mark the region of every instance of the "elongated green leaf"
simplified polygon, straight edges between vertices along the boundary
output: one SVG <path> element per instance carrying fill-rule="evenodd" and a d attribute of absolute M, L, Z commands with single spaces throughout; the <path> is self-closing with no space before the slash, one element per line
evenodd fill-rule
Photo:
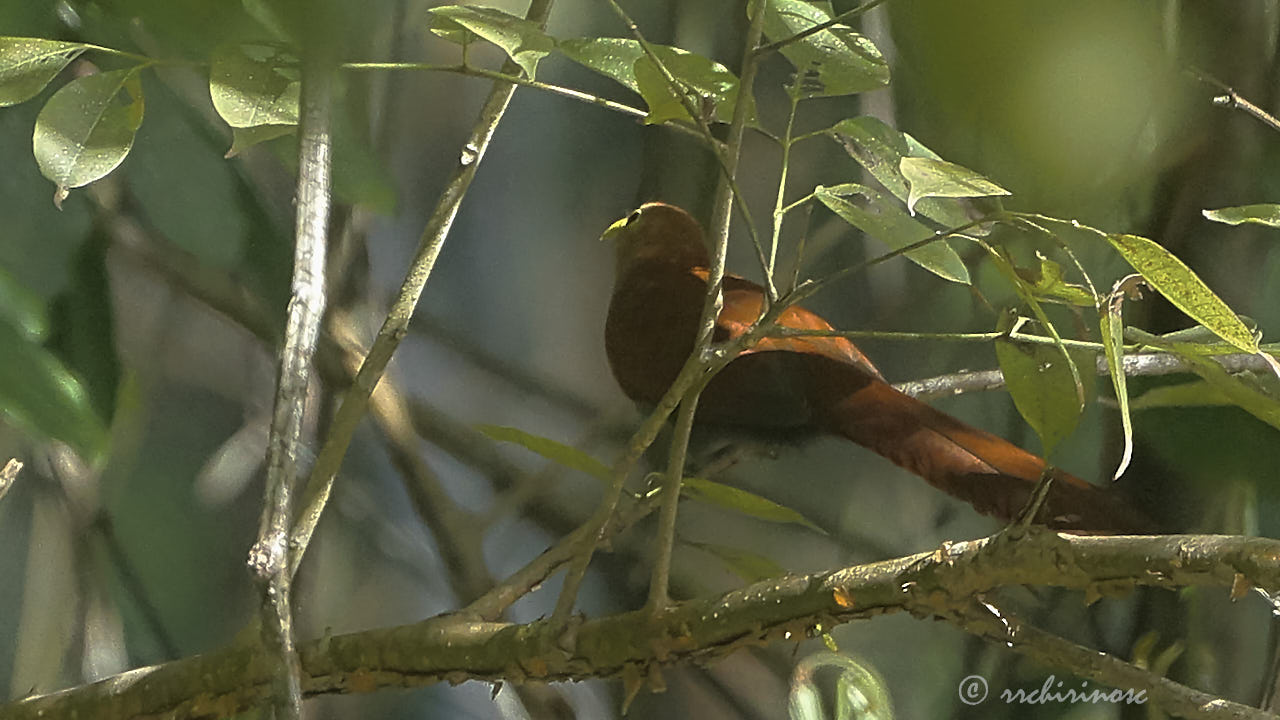
<path fill-rule="evenodd" d="M 1215 389 L 1227 397 L 1232 404 L 1236 405 L 1274 427 L 1280 428 L 1280 391 L 1277 387 L 1274 375 L 1269 373 L 1261 376 L 1246 372 L 1235 374 L 1229 372 L 1213 357 L 1205 354 L 1203 344 L 1167 340 L 1162 337 L 1144 333 L 1142 342 L 1172 352 L 1190 365 L 1192 370 Z"/>
<path fill-rule="evenodd" d="M 1230 399 L 1232 403 L 1261 420 L 1280 430 L 1280 399 L 1256 376 L 1250 373 L 1231 374 L 1215 360 L 1193 353 L 1181 353 L 1176 345 L 1172 349 L 1190 364 L 1194 372 L 1213 387 Z"/>
<path fill-rule="evenodd" d="M 515 443 L 541 456 L 571 469 L 577 470 L 602 481 L 610 480 L 611 470 L 607 465 L 577 449 L 550 439 L 528 433 L 516 428 L 492 425 L 481 425 L 476 428 L 489 437 L 497 441 Z"/>
<path fill-rule="evenodd" d="M 28 340 L 40 342 L 46 338 L 48 331 L 48 322 L 45 300 L 6 268 L 0 265 L 0 321 L 5 321 L 21 331 Z"/>
<path fill-rule="evenodd" d="M 886 86 L 889 81 L 889 67 L 878 48 L 868 39 L 845 25 L 838 24 L 781 47 L 781 52 L 797 69 L 803 97 L 824 97 L 854 94 Z M 765 0 L 764 32 L 770 41 L 782 40 L 830 20 L 833 14 L 829 2 L 807 2 L 803 0 Z"/>
<path fill-rule="evenodd" d="M 672 120 L 692 120 L 658 69 L 637 41 L 623 38 L 577 38 L 560 42 L 558 48 L 566 57 L 616 81 L 642 96 L 650 109 L 645 121 L 651 124 Z M 737 77 L 721 64 L 679 48 L 651 44 L 654 53 L 700 106 L 709 108 L 711 118 L 721 122 L 729 122 L 738 96 L 739 84 Z"/>
<path fill-rule="evenodd" d="M 461 41 L 456 28 L 460 27 L 503 49 L 512 60 L 521 67 L 530 78 L 534 77 L 538 62 L 555 49 L 556 42 L 535 23 L 524 18 L 492 8 L 454 5 L 434 8 L 429 11 L 433 15 L 431 31 L 453 42 Z"/>
<path fill-rule="evenodd" d="M 796 511 L 750 492 L 709 480 L 695 477 L 686 477 L 683 481 L 683 493 L 690 498 L 773 523 L 797 524 L 824 534 L 823 530 Z"/>
<path fill-rule="evenodd" d="M 213 52 L 210 71 L 210 95 L 216 111 L 232 128 L 249 128 L 267 125 L 296 125 L 298 121 L 300 84 L 300 71 L 297 57 L 273 45 L 260 44 L 223 45 Z"/>
<path fill-rule="evenodd" d="M 910 190 L 907 201 L 908 211 L 914 215 L 916 205 L 922 198 L 935 197 L 964 198 L 1010 195 L 1011 193 L 983 176 L 965 167 L 938 159 L 919 157 L 904 157 L 900 162 L 900 171 L 909 184 Z"/>
<path fill-rule="evenodd" d="M 896 205 L 886 201 L 881 194 L 865 186 L 851 183 L 828 187 L 818 186 L 813 195 L 829 209 L 848 223 L 896 250 L 933 237 L 935 232 L 909 215 Z M 960 257 L 943 237 L 930 243 L 904 253 L 908 259 L 944 279 L 964 284 L 970 284 L 969 272 Z"/>
<path fill-rule="evenodd" d="M 997 359 L 1009 391 L 1019 412 L 1040 438 L 1046 458 L 1051 456 L 1061 441 L 1070 435 L 1078 425 L 1082 411 L 1075 379 L 1067 359 L 1058 347 L 1050 345 L 1019 343 L 1004 339 L 995 343 Z M 1013 319 L 1006 315 L 1001 321 L 1000 331 L 1009 331 Z"/>
<path fill-rule="evenodd" d="M 105 426 L 93 409 L 86 392 L 75 376 L 49 351 L 32 341 L 8 322 L 0 319 L 0 410 L 11 420 L 31 433 L 64 441 L 80 452 L 87 460 L 94 461 L 104 449 L 107 437 Z"/>
<path fill-rule="evenodd" d="M 786 575 L 786 570 L 776 562 L 769 558 L 754 552 L 717 544 L 690 542 L 686 540 L 687 544 L 702 550 L 714 556 L 732 572 L 746 582 L 755 582 L 769 578 Z"/>
<path fill-rule="evenodd" d="M 1123 441 L 1122 457 L 1112 477 L 1113 481 L 1122 476 L 1131 462 L 1133 450 L 1133 433 L 1126 377 L 1123 367 L 1123 303 L 1126 295 L 1138 293 L 1135 284 L 1138 280 L 1134 275 L 1117 282 L 1106 301 L 1105 306 L 1099 308 L 1100 333 L 1110 377 L 1121 418 Z"/>
<path fill-rule="evenodd" d="M 844 120 L 832 127 L 829 134 L 889 192 L 904 202 L 909 198 L 909 185 L 901 169 L 903 158 L 914 157 L 941 160 L 939 156 L 910 135 L 891 128 L 875 117 L 864 116 Z M 949 229 L 969 223 L 972 218 L 961 201 L 947 198 L 924 198 L 915 203 L 915 211 Z"/>
<path fill-rule="evenodd" d="M 55 201 L 58 205 L 68 189 L 82 186 L 104 177 L 118 166 L 128 154 L 143 118 L 145 105 L 137 67 L 79 77 L 55 92 L 37 116 L 33 139 L 33 151 L 42 174 L 59 186 Z"/>
<path fill-rule="evenodd" d="M 57 74 L 84 51 L 88 46 L 82 43 L 65 42 L 38 38 L 0 37 L 0 107 L 17 104 L 32 98 L 44 89 Z"/>
<path fill-rule="evenodd" d="M 1213 210 L 1209 209 L 1202 210 L 1203 216 L 1209 220 L 1230 225 L 1239 225 L 1245 223 L 1253 223 L 1280 228 L 1280 204 L 1254 204 L 1244 206 L 1230 207 Z"/>
<path fill-rule="evenodd" d="M 1107 239 L 1134 269 L 1140 273 L 1153 288 L 1186 314 L 1240 350 L 1250 353 L 1258 353 L 1258 347 L 1252 334 L 1240 319 L 1185 263 L 1152 240 L 1138 236 L 1123 234 L 1109 234 Z"/>

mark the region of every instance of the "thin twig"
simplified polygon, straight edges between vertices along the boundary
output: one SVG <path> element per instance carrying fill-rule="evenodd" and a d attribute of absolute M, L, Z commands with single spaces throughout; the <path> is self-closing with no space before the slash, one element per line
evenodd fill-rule
<path fill-rule="evenodd" d="M 1000 369 L 954 373 L 896 384 L 895 387 L 906 394 L 922 399 L 1001 389 L 1006 385 Z M 1193 372 L 1193 366 L 1179 356 L 1169 353 L 1125 354 L 1123 361 L 1125 377 L 1146 376 L 1158 376 Z M 1233 373 L 1246 371 L 1270 373 L 1270 366 L 1263 358 L 1253 354 L 1239 353 L 1214 357 L 1229 372 Z M 1105 359 L 1100 357 L 1096 363 L 1096 373 L 1101 376 L 1109 374 Z"/>
<path fill-rule="evenodd" d="M 1234 88 L 1203 71 L 1195 68 L 1189 68 L 1188 72 L 1202 82 L 1213 86 L 1223 91 L 1225 94 L 1214 97 L 1212 102 L 1216 105 L 1242 111 L 1252 116 L 1273 130 L 1280 131 L 1280 120 L 1267 112 L 1238 93 Z"/>
<path fill-rule="evenodd" d="M 15 458 L 10 458 L 0 471 L 0 499 L 2 499 L 12 486 L 23 466 L 23 462 Z"/>

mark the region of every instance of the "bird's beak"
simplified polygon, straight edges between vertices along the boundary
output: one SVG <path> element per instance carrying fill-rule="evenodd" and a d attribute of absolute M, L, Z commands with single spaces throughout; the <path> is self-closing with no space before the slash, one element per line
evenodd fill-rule
<path fill-rule="evenodd" d="M 623 231 L 627 224 L 628 217 L 624 217 L 617 220 L 606 229 L 600 238 L 601 242 L 616 239 Z"/>

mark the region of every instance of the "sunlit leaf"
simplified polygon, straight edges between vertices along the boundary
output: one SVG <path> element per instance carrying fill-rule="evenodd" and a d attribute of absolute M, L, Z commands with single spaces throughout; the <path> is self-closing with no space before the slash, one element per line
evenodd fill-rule
<path fill-rule="evenodd" d="M 780 51 L 796 68 L 803 97 L 823 97 L 853 94 L 884 87 L 889 83 L 889 67 L 879 50 L 869 39 L 845 25 L 838 24 L 783 46 Z M 771 41 L 779 41 L 830 20 L 833 14 L 829 2 L 807 2 L 803 0 L 765 0 L 764 34 Z"/>
<path fill-rule="evenodd" d="M 12 37 L 0 37 L 0 106 L 7 106 L 23 102 L 35 96 L 49 84 L 58 73 L 89 47 L 82 43 L 67 42 L 38 38 Z"/>
<path fill-rule="evenodd" d="M 612 79 L 641 95 L 650 109 L 645 121 L 652 124 L 672 120 L 691 120 L 690 116 L 657 67 L 636 40 L 618 38 L 578 38 L 559 42 L 558 49 L 570 59 Z M 725 123 L 731 118 L 738 94 L 738 78 L 721 64 L 679 48 L 651 44 L 654 53 L 700 108 L 710 109 L 710 118 Z"/>
<path fill-rule="evenodd" d="M 453 42 L 463 41 L 456 29 L 460 27 L 499 47 L 532 78 L 535 73 L 538 62 L 555 49 L 555 41 L 534 22 L 493 8 L 455 5 L 433 8 L 429 11 L 432 15 L 432 32 Z"/>
<path fill-rule="evenodd" d="M 774 523 L 797 524 L 824 534 L 823 530 L 796 511 L 750 492 L 699 477 L 685 477 L 683 483 L 683 493 L 689 498 L 731 510 L 744 515 Z"/>
<path fill-rule="evenodd" d="M 843 120 L 829 130 L 832 137 L 888 191 L 903 202 L 907 201 L 909 194 L 908 182 L 901 170 L 902 159 L 910 157 L 941 159 L 937 154 L 921 144 L 910 135 L 891 128 L 875 117 L 863 116 Z M 962 201 L 948 198 L 922 198 L 915 205 L 915 211 L 947 228 L 959 227 L 973 220 Z"/>
<path fill-rule="evenodd" d="M 1111 292 L 1104 307 L 1099 307 L 1100 332 L 1109 373 L 1121 418 L 1123 446 L 1121 458 L 1112 477 L 1113 481 L 1122 476 L 1131 462 L 1133 450 L 1133 432 L 1127 387 L 1127 379 L 1123 367 L 1123 303 L 1127 293 L 1137 291 L 1125 289 L 1125 280 L 1121 280 Z"/>
<path fill-rule="evenodd" d="M 547 438 L 531 434 L 513 427 L 490 425 L 478 425 L 478 430 L 496 441 L 515 443 L 545 458 L 571 469 L 577 470 L 602 481 L 610 480 L 611 471 L 608 466 L 587 454 L 575 448 Z"/>
<path fill-rule="evenodd" d="M 1011 193 L 978 173 L 956 164 L 937 159 L 921 157 L 904 157 L 900 162 L 900 169 L 909 186 L 907 205 L 908 211 L 914 215 L 916 205 L 921 199 L 931 197 L 968 198 L 1010 195 Z"/>
<path fill-rule="evenodd" d="M 266 125 L 294 125 L 298 124 L 300 85 L 300 71 L 297 57 L 273 45 L 261 44 L 222 45 L 213 53 L 210 71 L 210 93 L 214 107 L 225 122 L 233 128 L 248 128 Z"/>
<path fill-rule="evenodd" d="M 1280 204 L 1254 204 L 1244 206 L 1230 207 L 1213 210 L 1209 209 L 1202 210 L 1203 216 L 1209 220 L 1230 225 L 1239 225 L 1245 223 L 1253 223 L 1280 228 Z"/>
<path fill-rule="evenodd" d="M 887 201 L 881 194 L 865 186 L 850 183 L 827 187 L 820 186 L 814 190 L 815 197 L 825 206 L 848 223 L 895 250 L 935 237 L 934 231 L 909 215 L 897 205 Z M 970 283 L 969 273 L 960 257 L 944 238 L 938 238 L 932 242 L 904 253 L 908 259 L 944 279 L 964 284 Z"/>
<path fill-rule="evenodd" d="M 128 154 L 143 118 L 145 104 L 136 67 L 84 76 L 73 80 L 53 94 L 38 115 L 33 136 L 33 151 L 42 174 L 59 186 L 58 203 L 67 189 L 80 187 L 103 177 L 116 168 Z"/>
<path fill-rule="evenodd" d="M 1143 237 L 1124 234 L 1109 234 L 1108 240 L 1133 268 L 1143 276 L 1149 285 L 1186 314 L 1240 350 L 1250 353 L 1258 353 L 1257 344 L 1251 332 L 1234 312 L 1181 260 L 1153 241 Z"/>

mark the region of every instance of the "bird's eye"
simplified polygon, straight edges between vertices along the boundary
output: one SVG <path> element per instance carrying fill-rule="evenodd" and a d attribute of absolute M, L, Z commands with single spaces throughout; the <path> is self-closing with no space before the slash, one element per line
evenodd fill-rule
<path fill-rule="evenodd" d="M 640 218 L 641 212 L 638 208 L 632 212 L 626 219 L 626 226 L 631 224 Z"/>

